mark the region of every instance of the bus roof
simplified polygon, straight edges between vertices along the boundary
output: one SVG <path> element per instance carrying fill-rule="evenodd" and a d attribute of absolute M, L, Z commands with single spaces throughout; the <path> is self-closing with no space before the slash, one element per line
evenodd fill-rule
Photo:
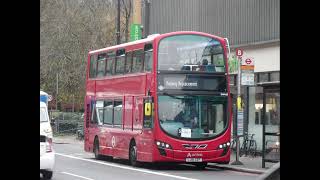
<path fill-rule="evenodd" d="M 134 41 L 130 42 L 117 45 L 108 47 L 106 48 L 96 50 L 88 52 L 90 53 L 88 54 L 93 54 L 99 52 L 108 50 L 116 48 L 126 47 L 127 46 L 141 43 L 145 43 L 153 40 L 158 36 L 161 34 L 155 34 L 153 35 L 149 35 L 147 38 Z"/>
<path fill-rule="evenodd" d="M 120 48 L 124 47 L 141 43 L 144 43 L 152 41 L 156 38 L 160 36 L 163 37 L 180 34 L 194 34 L 201 35 L 212 36 L 217 39 L 223 40 L 223 38 L 218 36 L 202 32 L 192 31 L 174 31 L 176 32 L 171 32 L 163 34 L 153 34 L 148 36 L 147 38 L 134 41 L 117 45 L 108 47 L 101 49 L 90 51 L 89 50 L 89 54 L 92 54 L 101 52 L 113 49 Z"/>

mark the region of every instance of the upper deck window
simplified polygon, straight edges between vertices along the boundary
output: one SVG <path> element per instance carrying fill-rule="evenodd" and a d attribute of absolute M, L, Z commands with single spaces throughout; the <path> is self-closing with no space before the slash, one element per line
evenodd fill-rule
<path fill-rule="evenodd" d="M 125 63 L 125 51 L 126 50 L 122 49 L 117 51 L 116 63 L 115 67 L 116 65 L 116 74 L 122 74 L 124 73 Z"/>
<path fill-rule="evenodd" d="M 138 72 L 142 72 L 143 66 L 143 50 L 137 50 L 133 52 L 133 56 L 132 60 L 133 58 L 132 67 L 132 72 L 134 73 Z"/>
<path fill-rule="evenodd" d="M 105 69 L 106 59 L 106 55 L 105 53 L 103 54 L 99 54 L 98 57 L 98 61 L 97 59 L 98 64 L 97 77 L 103 77 L 105 74 Z"/>
<path fill-rule="evenodd" d="M 109 54 L 108 52 L 107 59 L 106 74 L 107 76 L 114 75 L 115 73 L 115 54 L 114 52 L 110 52 Z"/>
<path fill-rule="evenodd" d="M 125 70 L 125 74 L 133 72 L 132 71 L 132 52 L 127 52 L 126 55 Z"/>
<path fill-rule="evenodd" d="M 158 70 L 177 71 L 194 71 L 217 72 L 225 72 L 224 52 L 220 42 L 217 40 L 210 37 L 203 36 L 197 35 L 177 35 L 167 37 L 161 40 L 159 44 L 158 57 Z"/>
<path fill-rule="evenodd" d="M 153 60 L 153 49 L 152 44 L 146 44 L 144 48 L 144 71 L 146 72 L 150 72 L 152 70 Z"/>
<path fill-rule="evenodd" d="M 90 65 L 89 78 L 94 78 L 96 77 L 96 73 L 97 63 L 96 55 L 91 55 L 90 58 Z"/>

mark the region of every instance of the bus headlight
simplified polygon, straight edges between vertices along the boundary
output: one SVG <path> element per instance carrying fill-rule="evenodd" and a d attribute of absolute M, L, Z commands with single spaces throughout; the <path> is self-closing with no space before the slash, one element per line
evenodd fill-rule
<path fill-rule="evenodd" d="M 156 141 L 156 144 L 158 148 L 167 149 L 172 149 L 171 145 L 167 143 L 159 141 Z"/>
<path fill-rule="evenodd" d="M 230 146 L 230 142 L 225 143 L 221 144 L 218 146 L 218 149 L 225 149 L 229 147 Z"/>

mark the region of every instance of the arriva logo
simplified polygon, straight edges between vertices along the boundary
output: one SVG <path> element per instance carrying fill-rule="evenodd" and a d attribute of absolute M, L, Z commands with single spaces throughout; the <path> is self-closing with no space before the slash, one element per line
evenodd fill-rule
<path fill-rule="evenodd" d="M 204 155 L 200 153 L 191 153 L 193 154 L 189 153 L 188 152 L 187 157 L 201 157 Z"/>

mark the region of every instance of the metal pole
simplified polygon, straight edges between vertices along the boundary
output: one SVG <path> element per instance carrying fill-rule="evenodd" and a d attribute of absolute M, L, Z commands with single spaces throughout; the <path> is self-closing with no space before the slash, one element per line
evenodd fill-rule
<path fill-rule="evenodd" d="M 58 108 L 57 109 L 58 104 L 57 106 L 58 102 L 58 72 L 56 75 L 56 111 Z"/>
<path fill-rule="evenodd" d="M 262 168 L 265 168 L 265 121 L 266 117 L 265 119 L 266 115 L 265 117 L 266 107 L 266 94 L 264 86 L 263 88 L 263 106 L 262 121 L 263 126 L 261 127 L 263 128 L 262 131 L 262 139 L 263 137 L 262 143 L 263 141 L 262 148 Z"/>
<path fill-rule="evenodd" d="M 74 94 L 72 94 L 73 99 L 72 112 L 74 112 Z"/>
<path fill-rule="evenodd" d="M 237 88 L 237 113 L 238 111 L 241 107 L 238 106 L 240 106 L 240 102 L 239 102 L 241 95 L 241 72 L 240 68 L 241 64 L 241 59 L 242 58 L 238 57 L 238 67 Z M 239 161 L 239 146 L 240 148 L 239 135 L 237 131 L 236 132 L 236 160 L 230 164 L 235 165 L 243 165 L 243 163 Z M 238 118 L 236 114 L 236 122 L 238 122 Z M 238 125 L 237 123 L 236 125 Z M 238 130 L 238 127 L 237 128 Z"/>
<path fill-rule="evenodd" d="M 150 15 L 150 4 L 149 0 L 145 0 L 145 18 L 144 37 L 147 37 L 149 34 L 149 25 L 150 21 L 149 23 Z"/>
<path fill-rule="evenodd" d="M 117 38 L 117 44 L 120 44 L 120 0 L 118 0 L 117 9 L 117 30 L 116 34 Z"/>

